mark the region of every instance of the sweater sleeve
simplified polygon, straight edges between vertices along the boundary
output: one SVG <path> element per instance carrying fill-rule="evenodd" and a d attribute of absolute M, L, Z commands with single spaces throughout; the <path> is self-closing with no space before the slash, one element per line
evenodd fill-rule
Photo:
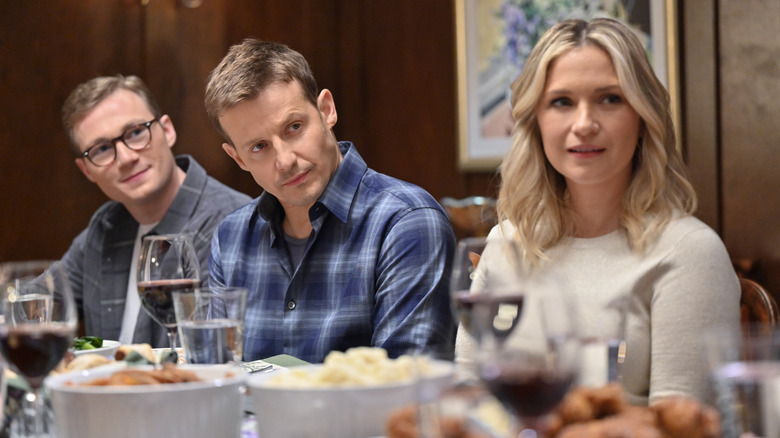
<path fill-rule="evenodd" d="M 712 388 L 704 343 L 704 335 L 715 327 L 739 329 L 739 283 L 725 247 L 719 237 L 710 228 L 698 228 L 681 237 L 670 251 L 658 269 L 666 269 L 655 289 L 650 306 L 651 330 L 650 404 L 672 394 L 692 396 L 706 402 L 712 401 Z"/>

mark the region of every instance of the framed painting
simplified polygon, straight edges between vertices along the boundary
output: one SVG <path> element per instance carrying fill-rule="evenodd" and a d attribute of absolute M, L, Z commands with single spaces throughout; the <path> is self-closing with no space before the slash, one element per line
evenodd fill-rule
<path fill-rule="evenodd" d="M 495 171 L 511 145 L 511 130 L 510 85 L 517 76 L 531 50 L 543 33 L 556 22 L 569 18 L 590 19 L 597 16 L 610 16 L 626 23 L 633 29 L 644 45 L 658 77 L 667 87 L 671 95 L 673 116 L 679 132 L 679 78 L 677 56 L 677 0 L 455 0 L 456 22 L 458 113 L 458 166 L 463 171 Z"/>

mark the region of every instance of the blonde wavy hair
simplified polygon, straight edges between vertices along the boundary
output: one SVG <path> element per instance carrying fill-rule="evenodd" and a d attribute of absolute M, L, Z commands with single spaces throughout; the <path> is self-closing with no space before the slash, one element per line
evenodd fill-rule
<path fill-rule="evenodd" d="M 532 267 L 547 259 L 546 251 L 574 233 L 575 224 L 564 177 L 553 168 L 544 154 L 536 112 L 537 105 L 543 93 L 550 65 L 556 58 L 572 49 L 587 45 L 597 47 L 609 53 L 625 98 L 641 118 L 642 133 L 634 155 L 631 181 L 622 201 L 619 226 L 626 231 L 630 247 L 637 252 L 643 251 L 675 215 L 690 215 L 696 210 L 696 195 L 685 175 L 683 159 L 677 149 L 668 93 L 655 75 L 639 40 L 627 26 L 613 19 L 599 18 L 591 21 L 567 20 L 556 24 L 543 35 L 528 58 L 521 73 L 512 85 L 513 145 L 500 166 L 501 181 L 497 209 L 501 221 L 508 221 L 515 229 L 514 237 L 524 249 L 524 261 Z"/>

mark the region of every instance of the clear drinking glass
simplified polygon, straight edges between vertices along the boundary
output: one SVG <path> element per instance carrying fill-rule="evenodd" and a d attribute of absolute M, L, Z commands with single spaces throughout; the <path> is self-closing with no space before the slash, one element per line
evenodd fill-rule
<path fill-rule="evenodd" d="M 152 319 L 164 327 L 167 331 L 171 351 L 175 352 L 178 334 L 173 299 L 173 292 L 191 293 L 200 286 L 200 266 L 191 237 L 185 234 L 172 234 L 168 235 L 152 235 L 144 237 L 141 247 L 137 276 L 137 285 L 142 306 Z"/>
<path fill-rule="evenodd" d="M 480 376 L 486 386 L 518 422 L 520 431 L 518 437 L 542 437 L 548 428 L 547 416 L 563 399 L 575 381 L 578 373 L 581 356 L 578 336 L 575 310 L 571 302 L 564 299 L 563 295 L 551 288 L 529 285 L 526 291 L 522 319 L 517 330 L 502 342 L 483 342 L 477 359 Z"/>
<path fill-rule="evenodd" d="M 728 330 L 722 327 L 714 329 L 705 335 L 705 343 L 712 372 L 713 381 L 716 391 L 716 404 L 721 415 L 723 438 L 756 437 L 780 437 L 780 331 L 767 325 L 745 326 L 738 330 Z"/>
<path fill-rule="evenodd" d="M 520 253 L 518 245 L 512 239 L 494 238 L 487 240 L 480 238 L 466 238 L 458 243 L 452 269 L 450 286 L 453 310 L 463 328 L 477 344 L 482 342 L 484 336 L 489 335 L 492 341 L 500 342 L 511 334 L 519 321 L 522 310 L 524 293 L 522 289 L 524 282 L 520 272 L 515 270 L 514 264 L 520 261 Z M 479 263 L 487 263 L 482 269 L 478 269 Z M 492 274 L 500 271 L 500 275 Z"/>
<path fill-rule="evenodd" d="M 20 437 L 55 437 L 54 425 L 47 412 L 42 394 L 43 380 L 63 358 L 75 336 L 77 324 L 77 313 L 66 271 L 48 260 L 0 263 L 0 304 L 1 308 L 0 329 L 0 351 L 11 368 L 24 379 L 31 389 L 23 401 L 24 405 L 12 422 L 12 435 Z"/>
<path fill-rule="evenodd" d="M 465 238 L 458 242 L 452 266 L 450 281 L 451 304 L 453 312 L 463 329 L 474 339 L 478 332 L 472 325 L 472 313 L 475 301 L 480 300 L 476 295 L 472 295 L 470 291 L 479 259 L 484 249 L 486 242 L 484 238 Z"/>
<path fill-rule="evenodd" d="M 246 311 L 247 289 L 238 287 L 220 287 L 222 288 L 200 289 L 192 293 L 173 293 L 173 299 L 177 323 L 187 363 L 208 364 L 238 363 L 242 361 L 244 320 Z"/>

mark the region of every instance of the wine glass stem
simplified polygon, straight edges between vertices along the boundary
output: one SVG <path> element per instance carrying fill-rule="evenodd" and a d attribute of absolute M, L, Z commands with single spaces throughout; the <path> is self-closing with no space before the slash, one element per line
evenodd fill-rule
<path fill-rule="evenodd" d="M 172 329 L 174 330 L 168 330 L 168 335 L 170 350 L 172 353 L 176 354 L 176 350 L 177 339 L 178 333 L 176 329 Z"/>
<path fill-rule="evenodd" d="M 39 386 L 31 387 L 31 390 L 26 398 L 33 415 L 32 422 L 32 431 L 36 437 L 44 437 L 44 424 L 46 412 L 45 411 L 44 401 L 41 395 L 41 390 Z"/>

